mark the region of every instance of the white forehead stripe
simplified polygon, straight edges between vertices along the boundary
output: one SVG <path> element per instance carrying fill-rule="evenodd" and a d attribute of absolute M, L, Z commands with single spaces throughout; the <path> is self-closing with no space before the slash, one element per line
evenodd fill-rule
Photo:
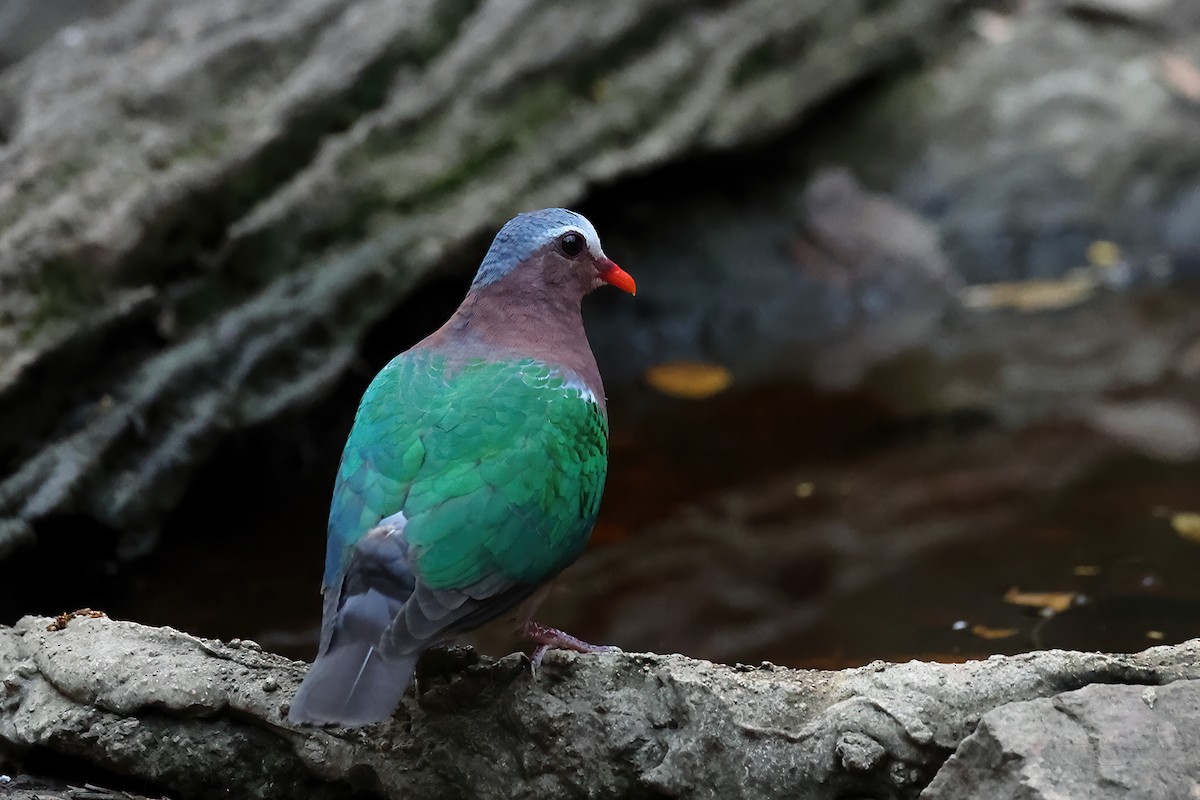
<path fill-rule="evenodd" d="M 604 254 L 600 246 L 598 233 L 587 219 L 579 216 L 580 224 L 566 225 L 547 230 L 544 242 L 551 242 L 567 232 L 577 231 L 583 234 L 589 251 L 594 258 L 603 258 Z"/>
<path fill-rule="evenodd" d="M 582 236 L 592 257 L 598 260 L 604 258 L 598 234 L 590 222 L 583 216 L 566 209 L 553 208 L 520 214 L 507 222 L 496 235 L 477 271 L 472 287 L 485 286 L 501 278 L 540 249 L 553 244 L 560 236 L 570 231 L 578 231 Z"/>

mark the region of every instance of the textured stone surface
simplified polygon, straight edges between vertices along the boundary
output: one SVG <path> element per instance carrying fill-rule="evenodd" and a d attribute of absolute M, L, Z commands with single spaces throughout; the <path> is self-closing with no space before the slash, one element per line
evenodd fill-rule
<path fill-rule="evenodd" d="M 963 664 L 875 664 L 839 672 L 720 666 L 679 656 L 552 654 L 534 682 L 520 655 L 492 662 L 461 653 L 439 670 L 422 672 L 422 701 L 407 697 L 393 721 L 359 730 L 302 730 L 286 725 L 284 713 L 304 666 L 263 652 L 254 643 L 222 643 L 103 618 L 78 617 L 49 632 L 50 619 L 26 618 L 14 628 L 0 628 L 0 672 L 6 692 L 0 706 L 0 741 L 9 753 L 68 755 L 116 775 L 131 776 L 183 797 L 326 797 L 353 787 L 372 797 L 631 797 L 824 798 L 834 796 L 915 797 L 988 711 L 1016 702 L 1044 698 L 1095 684 L 1135 684 L 1138 701 L 1151 690 L 1175 709 L 1176 681 L 1200 679 L 1200 640 L 1128 656 L 1049 651 Z"/>
<path fill-rule="evenodd" d="M 975 18 L 976 39 L 934 68 L 911 76 L 868 109 L 851 134 L 871 174 L 885 176 L 901 198 L 929 216 L 942 233 L 947 254 L 969 282 L 1059 276 L 1084 263 L 1088 245 L 1097 239 L 1119 243 L 1124 262 L 1108 276 L 1117 284 L 1149 284 L 1195 274 L 1200 235 L 1186 220 L 1195 218 L 1200 151 L 1193 133 L 1197 101 L 1182 94 L 1167 65 L 1173 56 L 1193 65 L 1200 41 L 1200 8 L 1188 0 L 1069 3 L 1036 0 L 1012 6 L 1011 13 L 978 12 Z M 878 148 L 878 136 L 886 136 L 890 147 Z M 1147 24 L 1136 24 L 1129 15 L 1140 16 Z M 1096 14 L 1077 13 L 1090 6 Z"/>
<path fill-rule="evenodd" d="M 89 783 L 81 786 L 61 781 L 43 779 L 25 775 L 9 776 L 0 774 L 0 795 L 8 800 L 152 800 L 144 795 L 122 790 L 110 789 Z"/>
<path fill-rule="evenodd" d="M 952 800 L 966 797 L 993 798 L 997 800 L 1056 800 L 1061 798 L 1173 800 L 1200 797 L 1200 680 L 1181 680 L 1165 686 L 1094 685 L 1048 698 L 1008 704 L 985 714 L 975 732 L 965 739 L 921 796 L 922 800 Z"/>

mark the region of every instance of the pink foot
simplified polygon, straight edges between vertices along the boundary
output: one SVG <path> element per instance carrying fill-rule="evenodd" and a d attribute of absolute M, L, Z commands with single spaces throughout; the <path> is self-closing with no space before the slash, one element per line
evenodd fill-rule
<path fill-rule="evenodd" d="M 545 655 L 549 650 L 554 648 L 567 649 L 582 653 L 596 653 L 621 652 L 620 647 L 590 644 L 557 629 L 530 621 L 524 627 L 524 634 L 538 644 L 531 657 L 531 666 L 535 672 L 540 665 Z"/>

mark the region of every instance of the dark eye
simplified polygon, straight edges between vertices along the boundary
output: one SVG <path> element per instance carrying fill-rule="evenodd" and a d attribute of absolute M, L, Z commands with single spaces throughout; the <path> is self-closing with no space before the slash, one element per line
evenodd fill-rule
<path fill-rule="evenodd" d="M 561 253 L 565 256 L 572 259 L 576 258 L 583 252 L 585 244 L 585 239 L 579 234 L 572 231 L 561 236 L 558 241 L 558 246 Z"/>

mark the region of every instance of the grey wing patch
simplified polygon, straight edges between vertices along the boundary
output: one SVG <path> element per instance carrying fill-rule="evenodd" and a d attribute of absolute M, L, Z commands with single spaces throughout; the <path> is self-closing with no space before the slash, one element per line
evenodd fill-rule
<path fill-rule="evenodd" d="M 383 520 L 360 539 L 351 549 L 343 575 L 339 582 L 325 590 L 322 633 L 319 654 L 327 653 L 334 641 L 348 637 L 364 641 L 378 641 L 413 593 L 416 580 L 408 564 L 408 547 L 403 535 L 406 520 L 401 512 Z"/>
<path fill-rule="evenodd" d="M 390 658 L 406 656 L 419 652 L 447 638 L 477 628 L 518 605 L 537 591 L 539 587 L 534 584 L 513 584 L 497 576 L 486 578 L 461 590 L 433 590 L 418 581 L 410 599 L 385 633 L 382 645 L 383 654 Z"/>
<path fill-rule="evenodd" d="M 391 659 L 413 656 L 444 639 L 478 627 L 518 605 L 537 591 L 538 585 L 515 584 L 496 572 L 460 590 L 434 590 L 422 583 L 410 568 L 404 530 L 407 520 L 401 512 L 383 520 L 359 540 L 352 548 L 340 586 L 332 587 L 326 599 L 326 619 L 336 621 L 323 632 L 321 652 L 326 652 L 339 635 L 347 635 L 357 640 L 378 641 L 382 655 Z"/>
<path fill-rule="evenodd" d="M 402 602 L 406 600 L 414 591 L 416 579 L 409 565 L 408 546 L 403 534 L 407 520 L 402 513 L 397 513 L 383 520 L 360 539 L 352 548 L 344 575 L 341 591 L 342 597 L 364 593 L 373 589 Z"/>

